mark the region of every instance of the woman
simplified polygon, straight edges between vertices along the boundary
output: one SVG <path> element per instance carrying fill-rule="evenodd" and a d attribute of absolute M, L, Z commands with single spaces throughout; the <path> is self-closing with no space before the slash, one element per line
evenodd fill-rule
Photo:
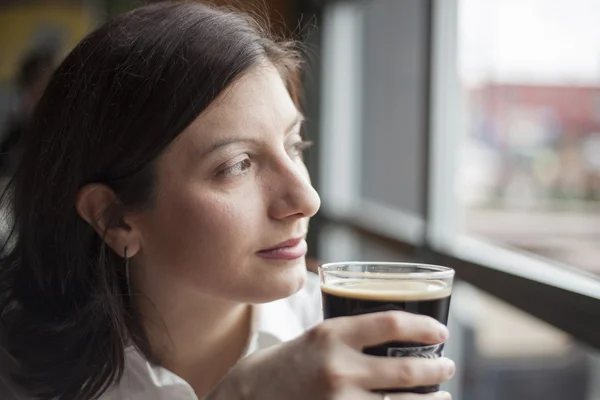
<path fill-rule="evenodd" d="M 299 58 L 290 44 L 272 41 L 249 17 L 195 3 L 166 3 L 141 8 L 106 24 L 83 40 L 57 69 L 36 111 L 33 127 L 25 137 L 24 159 L 12 183 L 15 235 L 2 266 L 2 346 L 13 362 L 11 374 L 18 391 L 33 399 L 214 399 L 382 399 L 373 389 L 436 384 L 450 378 L 455 368 L 450 360 L 377 359 L 360 353 L 361 347 L 393 340 L 435 343 L 446 339 L 447 329 L 431 319 L 397 312 L 319 322 L 318 288 L 313 278 L 307 278 L 304 256 L 307 224 L 319 207 L 319 198 L 311 185 L 300 153 L 307 145 L 299 135 L 302 121 L 297 98 Z M 447 399 L 446 393 L 430 395 L 388 395 L 389 399 Z"/>

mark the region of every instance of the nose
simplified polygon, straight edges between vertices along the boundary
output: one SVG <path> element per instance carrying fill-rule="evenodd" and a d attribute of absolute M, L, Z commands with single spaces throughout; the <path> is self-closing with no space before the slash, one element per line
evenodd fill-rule
<path fill-rule="evenodd" d="M 269 207 L 269 217 L 279 220 L 291 218 L 305 218 L 313 216 L 317 212 L 320 207 L 321 202 L 318 194 L 311 184 L 309 174 L 303 162 L 288 159 L 277 166 L 273 171 L 273 175 L 270 180 L 270 184 L 272 196 Z"/>

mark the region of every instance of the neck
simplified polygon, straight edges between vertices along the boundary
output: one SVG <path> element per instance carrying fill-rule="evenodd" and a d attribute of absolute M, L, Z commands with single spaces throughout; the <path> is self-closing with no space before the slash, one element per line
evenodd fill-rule
<path fill-rule="evenodd" d="M 153 299 L 151 303 L 147 301 L 140 301 L 138 305 L 146 324 L 146 328 L 152 349 L 162 366 L 173 372 L 190 384 L 200 398 L 211 390 L 242 356 L 246 349 L 250 333 L 251 315 L 251 305 L 236 303 L 194 293 L 195 299 L 191 297 L 187 295 L 173 296 L 168 299 Z"/>

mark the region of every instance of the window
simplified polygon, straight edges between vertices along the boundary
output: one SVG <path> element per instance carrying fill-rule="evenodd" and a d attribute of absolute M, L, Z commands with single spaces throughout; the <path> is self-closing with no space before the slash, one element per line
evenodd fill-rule
<path fill-rule="evenodd" d="M 506 246 L 531 252 L 600 275 L 600 24 L 600 2 L 587 0 L 492 0 L 484 2 L 473 0 L 459 0 L 458 29 L 458 58 L 459 86 L 464 104 L 458 148 L 457 180 L 454 194 L 463 213 L 461 228 L 465 233 Z"/>
<path fill-rule="evenodd" d="M 585 171 L 593 168 L 594 127 L 598 119 L 589 112 L 590 107 L 568 107 L 586 97 L 590 106 L 596 103 L 588 96 L 600 82 L 600 67 L 595 73 L 593 65 L 600 65 L 600 33 L 593 21 L 600 13 L 596 2 L 582 1 L 547 2 L 534 0 L 520 1 L 491 1 L 484 4 L 467 0 L 433 1 L 432 25 L 431 160 L 429 191 L 430 218 L 427 222 L 427 242 L 437 253 L 485 267 L 471 271 L 475 280 L 486 279 L 485 289 L 499 296 L 522 296 L 512 300 L 529 312 L 548 313 L 543 318 L 570 330 L 577 321 L 577 317 L 565 315 L 562 323 L 550 315 L 549 308 L 566 307 L 551 290 L 543 295 L 556 299 L 554 306 L 539 306 L 535 312 L 525 300 L 526 293 L 503 291 L 494 285 L 494 279 L 515 277 L 560 290 L 567 298 L 572 294 L 583 295 L 570 306 L 577 311 L 585 308 L 578 301 L 593 301 L 587 307 L 599 307 L 593 300 L 600 300 L 600 281 L 592 275 L 594 260 L 589 260 L 600 246 L 594 221 L 598 216 L 598 202 L 592 185 L 581 183 L 593 181 Z M 564 145 L 569 149 L 562 158 L 558 155 Z M 567 170 L 572 171 L 567 180 L 560 178 Z M 523 284 L 532 291 L 536 287 Z"/>
<path fill-rule="evenodd" d="M 434 262 L 456 268 L 458 281 L 454 294 L 450 326 L 453 334 L 447 353 L 459 362 L 459 374 L 448 388 L 458 400 L 550 399 L 589 400 L 600 398 L 600 284 L 600 198 L 598 189 L 600 101 L 600 6 L 596 0 L 559 1 L 531 0 L 418 0 L 334 1 L 325 2 L 322 21 L 319 171 L 319 187 L 323 202 L 318 240 L 320 258 L 326 261 L 357 259 Z"/>

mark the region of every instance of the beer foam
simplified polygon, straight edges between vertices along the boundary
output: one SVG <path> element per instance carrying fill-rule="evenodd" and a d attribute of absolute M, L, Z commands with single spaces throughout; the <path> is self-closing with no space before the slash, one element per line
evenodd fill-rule
<path fill-rule="evenodd" d="M 384 301 L 413 301 L 434 300 L 444 298 L 451 295 L 451 286 L 442 281 L 429 281 L 409 280 L 403 281 L 381 280 L 349 280 L 345 281 L 321 285 L 321 289 L 323 293 L 341 297 L 361 300 Z"/>

